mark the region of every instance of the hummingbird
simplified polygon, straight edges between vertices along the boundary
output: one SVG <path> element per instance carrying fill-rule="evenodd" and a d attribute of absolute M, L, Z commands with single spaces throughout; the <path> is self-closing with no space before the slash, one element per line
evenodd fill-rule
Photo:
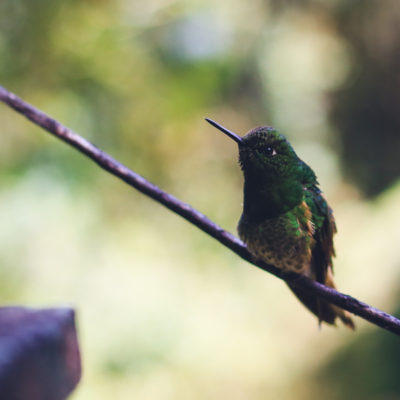
<path fill-rule="evenodd" d="M 242 137 L 206 117 L 206 121 L 224 133 L 239 145 L 239 163 L 244 176 L 243 203 L 243 211 L 238 224 L 238 234 L 253 256 L 286 272 L 294 272 L 304 275 L 329 287 L 334 288 L 332 259 L 335 255 L 333 236 L 337 230 L 332 210 L 325 199 L 313 170 L 298 157 L 290 143 L 281 133 L 269 126 L 256 127 Z M 319 324 L 323 322 L 333 325 L 338 317 L 348 328 L 355 329 L 354 322 L 348 312 L 288 283 L 289 287 L 301 302 L 318 318 Z"/>

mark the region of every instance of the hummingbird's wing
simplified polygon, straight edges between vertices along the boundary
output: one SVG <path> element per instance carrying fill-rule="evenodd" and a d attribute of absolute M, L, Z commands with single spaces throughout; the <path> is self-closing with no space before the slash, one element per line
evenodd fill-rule
<path fill-rule="evenodd" d="M 318 186 L 314 185 L 307 189 L 308 192 L 306 201 L 309 206 L 312 213 L 312 222 L 314 226 L 314 233 L 313 235 L 315 242 L 312 252 L 311 265 L 312 274 L 315 280 L 331 288 L 335 288 L 333 277 L 332 259 L 335 255 L 333 240 L 333 236 L 337 231 L 335 222 L 332 211 Z M 318 318 L 320 322 L 324 321 L 330 324 L 334 324 L 336 317 L 339 317 L 345 325 L 352 329 L 356 328 L 349 314 L 349 313 L 317 297 L 305 292 L 300 289 L 294 288 L 289 285 L 296 295 Z"/>
<path fill-rule="evenodd" d="M 312 251 L 312 267 L 317 281 L 325 284 L 328 272 L 329 269 L 333 271 L 332 263 L 332 259 L 335 255 L 333 240 L 333 237 L 337 230 L 332 210 L 325 199 L 320 189 L 315 185 L 309 189 L 311 196 L 309 205 L 312 211 L 312 221 L 314 225 L 314 235 L 315 245 Z"/>
<path fill-rule="evenodd" d="M 312 250 L 312 272 L 316 280 L 321 283 L 325 283 L 328 270 L 332 268 L 332 259 L 335 254 L 333 242 L 333 236 L 336 232 L 336 225 L 334 220 L 333 213 L 326 200 L 322 192 L 318 186 L 318 181 L 312 169 L 305 163 L 301 161 L 302 170 L 302 175 L 301 179 L 304 186 L 304 199 L 311 212 L 311 221 L 314 229 L 313 236 L 315 243 Z"/>
<path fill-rule="evenodd" d="M 336 230 L 332 212 L 322 194 L 321 190 L 314 183 L 305 188 L 305 200 L 311 212 L 311 220 L 313 228 L 313 234 L 314 244 L 312 249 L 310 270 L 309 277 L 323 284 L 326 284 L 328 275 L 331 275 L 332 258 L 334 254 L 333 239 L 333 235 Z M 303 290 L 289 284 L 290 288 L 302 303 L 313 313 L 318 317 L 320 323 L 323 321 L 334 325 L 337 314 L 330 304 L 322 300 L 318 297 Z"/>

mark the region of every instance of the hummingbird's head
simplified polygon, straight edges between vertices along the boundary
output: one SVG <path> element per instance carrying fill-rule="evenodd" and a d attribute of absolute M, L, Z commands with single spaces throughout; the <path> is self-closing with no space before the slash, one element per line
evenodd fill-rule
<path fill-rule="evenodd" d="M 239 160 L 244 176 L 244 214 L 248 220 L 257 221 L 277 215 L 292 209 L 303 201 L 303 193 L 304 187 L 317 184 L 316 176 L 310 167 L 299 158 L 286 138 L 277 131 L 271 127 L 263 126 L 255 128 L 242 137 L 230 131 L 213 121 L 205 119 L 211 124 L 237 142 L 239 147 Z"/>
<path fill-rule="evenodd" d="M 211 124 L 226 134 L 238 143 L 239 149 L 239 162 L 243 171 L 245 176 L 251 175 L 269 177 L 268 181 L 281 180 L 289 177 L 292 179 L 300 178 L 300 174 L 304 163 L 300 160 L 290 144 L 285 137 L 273 128 L 268 126 L 263 126 L 255 128 L 242 137 L 239 136 L 211 120 L 205 119 Z"/>
<path fill-rule="evenodd" d="M 242 138 L 242 142 L 239 146 L 239 162 L 244 173 L 262 173 L 267 175 L 271 179 L 275 178 L 280 179 L 290 176 L 296 175 L 296 170 L 301 162 L 290 144 L 285 137 L 273 128 L 268 126 L 261 126 L 250 131 Z"/>

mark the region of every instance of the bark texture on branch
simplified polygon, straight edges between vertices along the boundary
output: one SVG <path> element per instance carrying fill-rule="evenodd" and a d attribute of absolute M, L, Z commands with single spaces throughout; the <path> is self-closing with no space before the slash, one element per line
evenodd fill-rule
<path fill-rule="evenodd" d="M 88 141 L 63 125 L 32 106 L 0 86 L 0 100 L 36 124 L 70 145 L 93 160 L 102 168 L 124 181 L 131 186 L 162 204 L 214 238 L 247 261 L 272 274 L 296 286 L 321 297 L 334 304 L 347 310 L 380 327 L 390 331 L 400 336 L 400 320 L 395 317 L 334 289 L 325 286 L 306 277 L 292 273 L 284 273 L 275 267 L 254 258 L 248 251 L 245 245 L 235 236 L 224 230 L 197 210 L 168 193 L 162 190 L 99 149 Z"/>

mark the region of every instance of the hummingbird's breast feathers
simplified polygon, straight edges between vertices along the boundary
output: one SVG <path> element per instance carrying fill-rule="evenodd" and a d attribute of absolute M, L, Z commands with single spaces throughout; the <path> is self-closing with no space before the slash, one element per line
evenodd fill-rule
<path fill-rule="evenodd" d="M 293 209 L 274 217 L 265 219 L 256 223 L 253 221 L 248 221 L 244 213 L 239 221 L 238 230 L 239 235 L 246 244 L 250 252 L 258 258 L 260 258 L 286 271 L 292 271 L 309 275 L 312 255 L 312 251 L 315 241 L 314 239 L 315 227 L 313 223 L 311 210 L 306 201 L 304 201 Z"/>

